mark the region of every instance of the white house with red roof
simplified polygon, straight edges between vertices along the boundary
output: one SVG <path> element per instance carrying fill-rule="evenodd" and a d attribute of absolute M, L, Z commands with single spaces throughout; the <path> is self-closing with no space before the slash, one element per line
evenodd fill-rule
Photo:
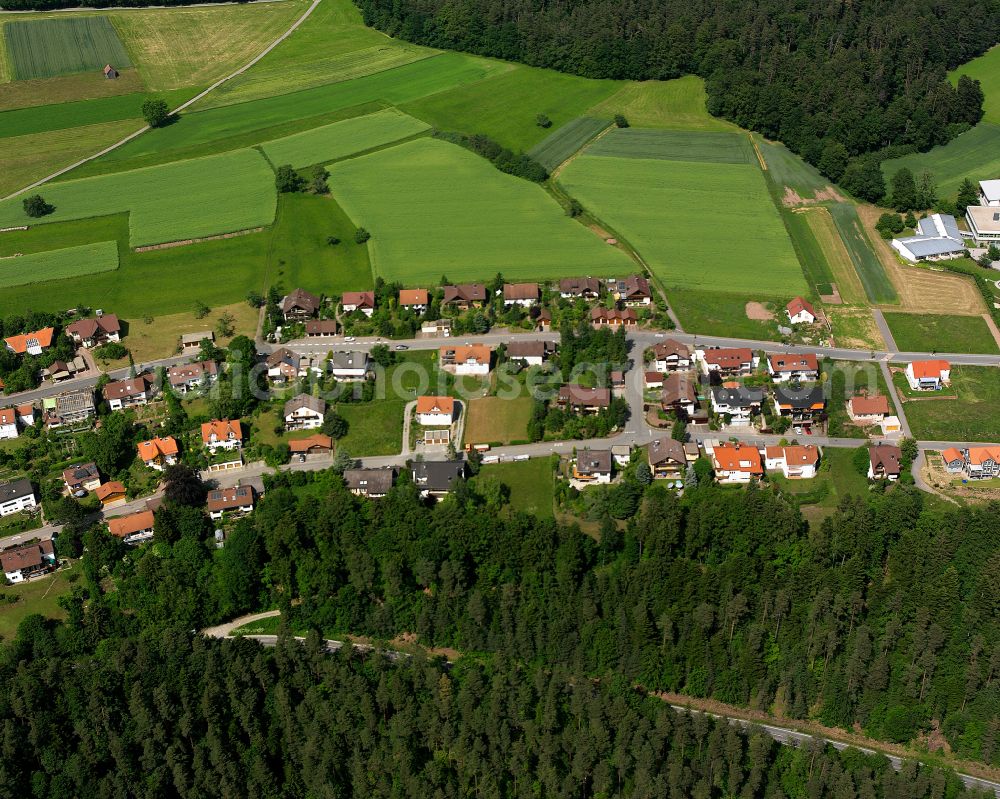
<path fill-rule="evenodd" d="M 914 361 L 906 366 L 905 373 L 908 383 L 913 390 L 939 390 L 945 386 L 950 385 L 950 362 L 942 360 L 926 360 L 924 361 Z"/>
<path fill-rule="evenodd" d="M 816 314 L 813 306 L 802 297 L 796 297 L 786 305 L 786 313 L 791 324 L 813 324 L 816 320 Z"/>
<path fill-rule="evenodd" d="M 0 408 L 0 439 L 13 439 L 18 437 L 17 412 L 12 406 L 8 408 Z"/>

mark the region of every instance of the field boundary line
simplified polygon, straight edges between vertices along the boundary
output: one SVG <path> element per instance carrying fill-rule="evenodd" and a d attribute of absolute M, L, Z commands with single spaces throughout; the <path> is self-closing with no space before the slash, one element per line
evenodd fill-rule
<path fill-rule="evenodd" d="M 755 153 L 761 167 L 762 171 L 767 172 L 768 168 L 764 159 L 754 139 L 752 134 L 748 132 L 747 134 Z"/>
<path fill-rule="evenodd" d="M 194 97 L 183 103 L 172 111 L 171 115 L 178 114 L 226 82 L 242 74 L 255 65 L 284 41 L 308 18 L 322 0 L 313 0 L 304 13 L 283 33 L 255 57 L 232 73 L 220 79 Z M 140 129 L 95 154 L 84 158 L 6 196 L 3 200 L 11 199 L 40 186 L 82 165 L 98 158 L 128 143 L 150 129 L 147 124 Z"/>

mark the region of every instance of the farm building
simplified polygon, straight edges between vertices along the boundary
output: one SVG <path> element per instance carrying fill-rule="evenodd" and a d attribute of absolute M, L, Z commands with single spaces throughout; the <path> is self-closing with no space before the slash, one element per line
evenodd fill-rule
<path fill-rule="evenodd" d="M 903 257 L 912 262 L 931 260 L 938 260 L 962 256 L 966 247 L 954 216 L 943 214 L 934 214 L 918 221 L 916 235 L 892 240 L 891 244 Z"/>
<path fill-rule="evenodd" d="M 116 79 L 119 77 L 119 73 L 111 64 L 106 64 L 103 70 L 104 77 L 107 79 Z"/>

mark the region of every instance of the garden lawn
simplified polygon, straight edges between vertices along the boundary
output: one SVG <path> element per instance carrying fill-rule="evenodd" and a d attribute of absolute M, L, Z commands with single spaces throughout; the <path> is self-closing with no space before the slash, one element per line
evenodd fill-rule
<path fill-rule="evenodd" d="M 352 457 L 361 457 L 395 455 L 401 451 L 403 422 L 406 400 L 400 399 L 386 399 L 363 403 L 340 403 L 336 405 L 336 412 L 348 421 L 348 434 L 337 442 L 337 446 Z"/>
<path fill-rule="evenodd" d="M 715 131 L 705 132 L 667 131 L 632 128 L 619 129 L 615 128 L 587 148 L 586 154 L 590 156 L 605 156 L 623 158 L 662 159 L 703 163 L 738 164 L 750 164 L 756 161 L 750 142 L 744 133 Z"/>
<path fill-rule="evenodd" d="M 71 588 L 68 575 L 79 568 L 75 563 L 70 569 L 60 570 L 48 577 L 6 587 L 0 587 L 0 641 L 9 642 L 15 637 L 18 625 L 29 615 L 39 614 L 47 618 L 56 619 L 65 618 L 65 611 L 57 604 L 60 597 L 69 593 Z M 11 603 L 4 601 L 9 597 L 16 597 L 18 601 Z"/>
<path fill-rule="evenodd" d="M 532 514 L 539 518 L 546 519 L 553 519 L 554 485 L 554 472 L 551 461 L 547 458 L 535 458 L 530 460 L 508 463 L 483 465 L 479 473 L 471 482 L 474 489 L 478 483 L 487 478 L 497 479 L 510 489 L 510 506 L 512 510 Z"/>
<path fill-rule="evenodd" d="M 984 319 L 978 316 L 952 316 L 948 315 L 887 313 L 883 314 L 889 326 L 898 349 L 905 352 L 927 352 L 989 354 L 998 354 L 1000 350 Z"/>
<path fill-rule="evenodd" d="M 507 444 L 527 441 L 527 426 L 531 419 L 534 401 L 529 395 L 509 399 L 495 396 L 472 399 L 468 404 L 469 409 L 464 431 L 465 444 L 489 443 Z"/>
<path fill-rule="evenodd" d="M 590 114 L 611 117 L 616 114 L 622 114 L 632 126 L 689 130 L 734 130 L 735 126 L 723 120 L 711 116 L 706 110 L 706 96 L 703 79 L 695 76 L 687 76 L 673 80 L 663 81 L 629 82 L 614 94 L 591 109 Z"/>
<path fill-rule="evenodd" d="M 508 278 L 540 279 L 583 274 L 627 274 L 635 265 L 619 250 L 610 247 L 566 215 L 541 187 L 497 171 L 488 161 L 456 145 L 433 139 L 421 139 L 330 166 L 332 191 L 351 219 L 371 232 L 370 249 L 374 275 L 414 286 L 434 284 L 444 272 L 457 281 L 487 278 L 501 271 Z"/>
<path fill-rule="evenodd" d="M 272 170 L 259 152 L 248 149 L 111 175 L 50 184 L 44 188 L 45 200 L 56 207 L 54 213 L 34 221 L 25 214 L 20 196 L 0 203 L 0 227 L 49 223 L 129 211 L 130 242 L 133 247 L 226 233 L 270 224 L 274 218 L 276 195 Z"/>
<path fill-rule="evenodd" d="M 890 279 L 866 235 L 854 205 L 844 202 L 830 206 L 830 212 L 868 298 L 873 303 L 879 304 L 898 302 L 898 297 Z"/>
<path fill-rule="evenodd" d="M 85 71 L 100 72 L 107 63 L 119 67 L 130 67 L 132 63 L 108 16 L 65 16 L 42 19 L 7 21 L 2 28 L 4 39 L 15 79 L 44 78 Z"/>
<path fill-rule="evenodd" d="M 945 441 L 978 441 L 995 442 L 1000 436 L 1000 368 L 953 365 L 951 371 L 951 387 L 946 389 L 942 393 L 959 396 L 956 400 L 940 399 L 921 399 L 904 402 L 904 411 L 914 436 L 918 439 Z M 905 377 L 900 373 L 893 375 L 897 385 L 905 385 Z M 933 397 L 934 393 L 926 392 L 926 396 Z"/>
<path fill-rule="evenodd" d="M 603 157 L 584 154 L 567 165 L 560 176 L 560 184 L 589 211 L 634 247 L 667 289 L 679 287 L 785 297 L 809 291 L 792 244 L 758 167 L 750 164 L 700 163 L 659 159 Z"/>
<path fill-rule="evenodd" d="M 758 340 L 774 340 L 778 338 L 776 322 L 765 322 L 748 319 L 745 310 L 748 296 L 727 294 L 716 291 L 701 291 L 684 288 L 670 291 L 667 298 L 685 330 L 714 335 L 728 336 Z M 781 310 L 786 302 L 782 299 L 771 300 L 772 310 Z"/>
<path fill-rule="evenodd" d="M 557 129 L 529 151 L 530 155 L 550 172 L 573 155 L 610 124 L 607 120 L 586 116 L 576 118 Z"/>
<path fill-rule="evenodd" d="M 537 125 L 536 116 L 544 113 L 558 127 L 584 114 L 589 107 L 613 93 L 620 84 L 610 80 L 595 80 L 539 68 L 496 62 L 502 71 L 479 81 L 466 84 L 404 105 L 402 109 L 440 129 L 471 134 L 486 134 L 504 146 L 516 151 L 528 150 L 546 137 L 550 131 Z"/>
<path fill-rule="evenodd" d="M 416 135 L 429 129 L 426 124 L 394 109 L 388 109 L 376 113 L 334 123 L 279 139 L 264 143 L 261 148 L 273 165 L 289 164 L 297 168 L 334 161 Z"/>
<path fill-rule="evenodd" d="M 892 413 L 897 413 L 878 364 L 872 362 L 834 361 L 827 359 L 822 364 L 827 393 L 828 435 L 832 437 L 865 438 L 864 428 L 855 426 L 848 414 L 847 403 L 850 398 L 864 392 L 872 396 L 877 394 L 887 396 Z"/>
<path fill-rule="evenodd" d="M 0 259 L 0 288 L 4 288 L 95 273 L 115 270 L 119 266 L 117 243 L 108 241 L 49 251 L 29 254 L 14 258 Z"/>

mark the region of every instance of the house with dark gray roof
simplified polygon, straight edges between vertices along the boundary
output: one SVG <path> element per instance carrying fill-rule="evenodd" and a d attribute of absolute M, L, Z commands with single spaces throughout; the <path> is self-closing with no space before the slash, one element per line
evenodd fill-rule
<path fill-rule="evenodd" d="M 343 476 L 346 486 L 353 494 L 370 498 L 380 498 L 385 496 L 393 486 L 396 475 L 395 469 L 391 467 L 367 468 L 348 469 L 344 471 Z"/>
<path fill-rule="evenodd" d="M 454 481 L 466 477 L 466 463 L 461 460 L 451 460 L 447 461 L 419 461 L 413 464 L 412 471 L 412 478 L 414 483 L 418 488 L 422 497 L 432 496 L 439 497 L 446 495 L 453 489 Z"/>

